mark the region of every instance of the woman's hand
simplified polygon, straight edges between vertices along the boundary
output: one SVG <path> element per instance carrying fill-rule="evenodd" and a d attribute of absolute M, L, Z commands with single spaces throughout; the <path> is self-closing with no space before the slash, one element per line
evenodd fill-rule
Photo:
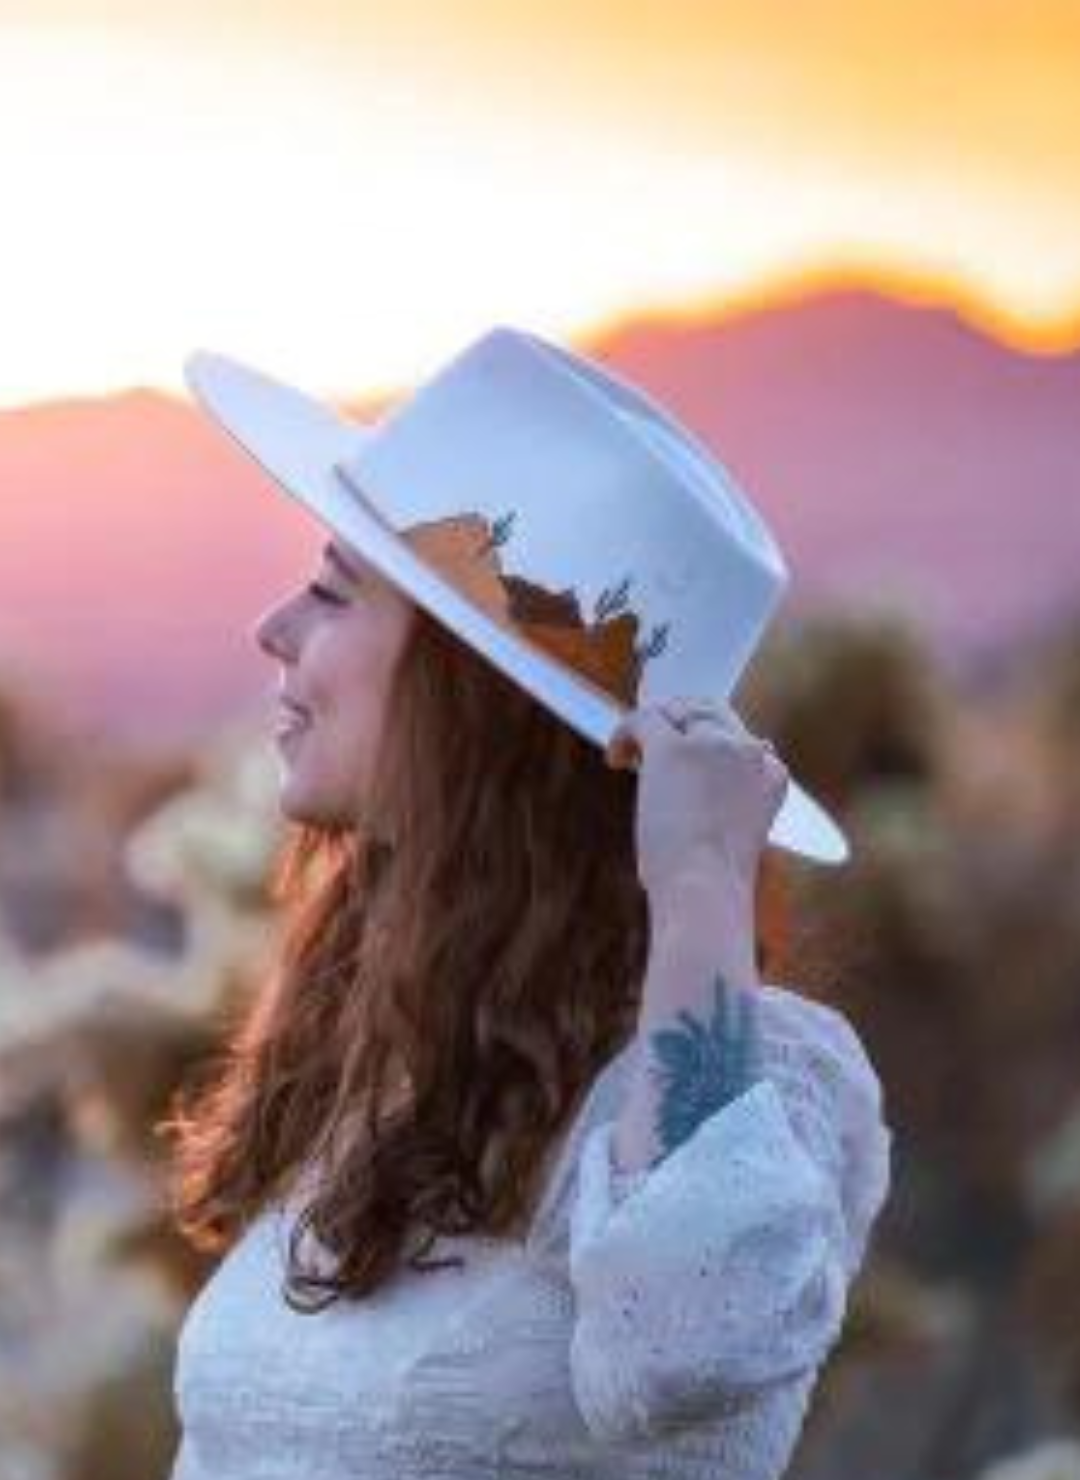
<path fill-rule="evenodd" d="M 788 771 L 769 741 L 738 731 L 729 714 L 710 700 L 670 699 L 630 711 L 611 735 L 604 758 L 616 769 L 636 766 L 639 772 L 636 820 L 636 843 L 639 875 L 655 915 L 676 904 L 684 889 L 698 890 L 713 879 L 719 891 L 733 886 L 747 889 L 752 899 L 761 855 L 788 784 Z"/>

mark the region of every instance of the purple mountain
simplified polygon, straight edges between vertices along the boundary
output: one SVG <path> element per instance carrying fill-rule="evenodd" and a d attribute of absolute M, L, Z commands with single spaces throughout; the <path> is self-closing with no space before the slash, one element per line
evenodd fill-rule
<path fill-rule="evenodd" d="M 788 557 L 793 579 L 782 612 L 794 616 L 824 601 L 889 595 L 908 602 L 944 659 L 960 664 L 1000 653 L 1080 607 L 1080 354 L 1035 356 L 1004 347 L 945 310 L 914 307 L 853 289 L 692 323 L 643 318 L 581 348 L 661 399 L 718 454 L 764 512 Z M 323 534 L 289 498 L 268 496 L 265 475 L 191 404 L 154 392 L 135 390 L 124 395 L 34 407 L 0 416 L 0 682 L 18 682 L 78 727 L 97 726 L 110 737 L 180 742 L 260 701 L 277 683 L 276 667 L 251 644 L 250 625 L 290 582 L 304 578 Z M 382 408 L 356 403 L 351 412 L 368 420 Z"/>

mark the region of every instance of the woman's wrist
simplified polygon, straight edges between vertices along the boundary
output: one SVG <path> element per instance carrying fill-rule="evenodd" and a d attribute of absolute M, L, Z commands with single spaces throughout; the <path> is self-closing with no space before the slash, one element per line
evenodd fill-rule
<path fill-rule="evenodd" d="M 725 958 L 738 957 L 740 943 L 748 963 L 756 961 L 755 881 L 734 870 L 721 868 L 712 870 L 696 869 L 685 873 L 666 890 L 660 899 L 650 894 L 649 907 L 652 947 L 654 951 L 699 954 L 715 957 L 718 950 Z"/>

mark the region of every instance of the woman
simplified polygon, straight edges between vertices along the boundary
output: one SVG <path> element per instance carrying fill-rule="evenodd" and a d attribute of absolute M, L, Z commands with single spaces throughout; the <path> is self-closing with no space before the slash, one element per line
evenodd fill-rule
<path fill-rule="evenodd" d="M 762 855 L 767 842 L 835 862 L 830 821 L 726 702 L 784 576 L 766 529 L 715 461 L 707 469 L 720 516 L 702 522 L 700 449 L 675 421 L 602 368 L 517 330 L 496 330 L 468 349 L 372 433 L 342 422 L 258 373 L 204 356 L 192 381 L 209 410 L 334 533 L 313 580 L 262 617 L 255 636 L 279 672 L 282 812 L 297 828 L 275 884 L 286 909 L 280 968 L 233 1037 L 210 1084 L 175 1116 L 177 1223 L 196 1244 L 226 1254 L 190 1309 L 180 1339 L 175 1389 L 184 1433 L 172 1480 L 447 1476 L 779 1476 L 787 1465 L 887 1189 L 890 1134 L 882 1119 L 880 1085 L 854 1030 L 837 1010 L 760 979 Z M 522 532 L 494 513 L 510 487 Z M 689 675 L 697 633 L 700 688 L 665 686 Z M 577 594 L 606 580 L 589 621 Z M 469 509 L 444 490 L 468 484 Z M 633 580 L 610 579 L 632 558 Z"/>

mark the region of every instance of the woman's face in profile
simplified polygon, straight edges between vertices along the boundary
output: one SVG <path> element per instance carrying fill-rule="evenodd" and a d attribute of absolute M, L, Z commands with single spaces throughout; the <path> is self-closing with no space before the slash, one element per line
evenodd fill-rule
<path fill-rule="evenodd" d="M 334 540 L 323 547 L 322 563 L 311 583 L 288 595 L 261 617 L 253 630 L 257 644 L 280 664 L 278 726 L 275 738 L 283 761 L 280 808 L 292 820 L 325 825 L 351 825 L 359 818 L 396 661 L 405 644 L 415 605 L 358 553 Z"/>

